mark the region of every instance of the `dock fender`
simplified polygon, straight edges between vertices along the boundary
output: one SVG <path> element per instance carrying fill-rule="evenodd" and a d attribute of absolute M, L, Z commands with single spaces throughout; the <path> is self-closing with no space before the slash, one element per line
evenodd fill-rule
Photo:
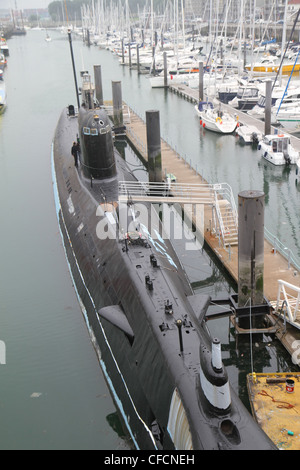
<path fill-rule="evenodd" d="M 120 330 L 122 330 L 132 343 L 134 339 L 134 333 L 129 323 L 125 314 L 120 306 L 121 305 L 114 305 L 112 306 L 104 307 L 98 311 L 99 316 L 109 322 L 113 325 Z"/>
<path fill-rule="evenodd" d="M 195 294 L 197 295 L 188 296 L 187 298 L 196 316 L 200 323 L 201 324 L 205 317 L 205 315 L 209 306 L 211 301 L 211 297 L 207 295 L 199 294 Z"/>

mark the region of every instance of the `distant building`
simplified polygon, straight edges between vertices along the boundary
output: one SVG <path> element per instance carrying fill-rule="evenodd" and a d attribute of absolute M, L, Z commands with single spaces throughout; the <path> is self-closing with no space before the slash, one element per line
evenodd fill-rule
<path fill-rule="evenodd" d="M 186 13 L 188 16 L 201 17 L 202 7 L 203 0 L 186 0 L 185 5 L 185 9 Z"/>
<path fill-rule="evenodd" d="M 11 14 L 9 10 L 7 9 L 0 9 L 0 19 L 5 20 L 9 20 L 11 18 Z"/>
<path fill-rule="evenodd" d="M 295 14 L 299 10 L 300 6 L 300 0 L 289 0 L 288 9 L 288 15 L 291 16 Z"/>
<path fill-rule="evenodd" d="M 216 19 L 217 11 L 217 5 L 219 5 L 218 15 L 220 19 L 225 17 L 226 10 L 230 4 L 230 7 L 228 13 L 228 22 L 238 22 L 241 17 L 241 7 L 242 3 L 241 0 L 195 0 L 185 0 L 186 7 L 186 11 L 193 12 L 194 16 L 204 18 L 207 22 L 211 17 Z M 246 19 L 253 15 L 254 9 L 254 4 L 256 4 L 255 18 L 257 19 L 261 18 L 267 20 L 276 21 L 283 18 L 286 0 L 255 0 L 244 0 L 245 13 Z M 300 0 L 289 0 L 289 6 L 292 12 L 300 7 Z"/>

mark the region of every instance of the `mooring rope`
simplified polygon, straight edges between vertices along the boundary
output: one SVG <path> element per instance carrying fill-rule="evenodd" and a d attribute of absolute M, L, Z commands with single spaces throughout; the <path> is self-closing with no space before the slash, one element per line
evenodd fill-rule
<path fill-rule="evenodd" d="M 281 403 L 281 405 L 279 405 L 276 407 L 281 409 L 283 408 L 286 409 L 290 409 L 295 408 L 295 405 L 294 405 L 290 403 L 279 400 L 277 400 L 272 396 L 269 394 L 264 390 L 261 391 L 263 392 L 258 392 L 258 396 L 259 395 L 265 396 L 271 398 L 274 403 Z M 297 413 L 299 412 L 295 409 L 295 410 Z"/>

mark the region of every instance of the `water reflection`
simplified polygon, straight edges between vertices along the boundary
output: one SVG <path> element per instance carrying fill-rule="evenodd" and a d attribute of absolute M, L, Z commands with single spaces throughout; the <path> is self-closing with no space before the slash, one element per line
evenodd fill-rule
<path fill-rule="evenodd" d="M 106 416 L 106 420 L 112 429 L 118 436 L 118 437 L 122 439 L 124 443 L 120 443 L 118 449 L 116 450 L 120 450 L 120 447 L 127 450 L 130 449 L 134 449 L 134 446 L 130 439 L 128 435 L 128 433 L 124 428 L 121 420 L 117 411 Z"/>
<path fill-rule="evenodd" d="M 229 316 L 208 321 L 208 327 L 212 335 L 217 337 L 221 340 L 223 361 L 228 373 L 231 384 L 247 408 L 250 410 L 246 379 L 247 375 L 253 371 L 257 373 L 266 372 L 276 372 L 299 371 L 298 367 L 292 363 L 290 356 L 276 338 L 275 335 L 258 334 L 250 335 L 241 335 L 237 334 Z"/>

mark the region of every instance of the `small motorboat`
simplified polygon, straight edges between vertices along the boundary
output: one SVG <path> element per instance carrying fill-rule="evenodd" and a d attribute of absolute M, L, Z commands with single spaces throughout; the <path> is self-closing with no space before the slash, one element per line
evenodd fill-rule
<path fill-rule="evenodd" d="M 274 135 L 266 135 L 259 143 L 258 148 L 261 152 L 263 158 L 275 165 L 283 165 L 296 164 L 299 158 L 299 152 L 295 150 L 291 143 L 290 138 L 287 134 L 276 134 Z"/>
<path fill-rule="evenodd" d="M 263 136 L 263 134 L 254 126 L 240 125 L 236 130 L 236 135 L 238 136 L 240 141 L 244 144 L 257 144 L 262 140 Z"/>
<path fill-rule="evenodd" d="M 212 102 L 204 102 L 200 101 L 198 106 L 195 106 L 196 113 L 200 118 L 200 123 L 204 128 L 220 134 L 230 134 L 234 133 L 237 127 L 238 123 L 238 116 L 233 117 L 228 113 L 222 111 L 221 107 L 218 107 L 218 109 L 214 108 Z"/>
<path fill-rule="evenodd" d="M 5 39 L 2 37 L 1 36 L 0 43 L 0 53 L 4 55 L 5 57 L 9 56 L 9 48 L 7 44 Z"/>
<path fill-rule="evenodd" d="M 3 55 L 0 51 L 0 68 L 3 69 L 6 67 L 7 63 L 7 61 L 4 55 L 4 53 Z"/>
<path fill-rule="evenodd" d="M 300 173 L 300 156 L 298 160 L 297 159 L 296 168 L 296 176 L 298 177 Z"/>
<path fill-rule="evenodd" d="M 0 114 L 2 114 L 5 110 L 7 103 L 7 96 L 5 84 L 2 82 L 0 85 Z"/>
<path fill-rule="evenodd" d="M 259 89 L 254 85 L 248 85 L 244 86 L 240 86 L 238 90 L 237 94 L 232 101 L 229 101 L 229 105 L 235 108 L 242 110 L 242 111 L 247 110 L 251 110 L 258 103 L 259 97 Z"/>

